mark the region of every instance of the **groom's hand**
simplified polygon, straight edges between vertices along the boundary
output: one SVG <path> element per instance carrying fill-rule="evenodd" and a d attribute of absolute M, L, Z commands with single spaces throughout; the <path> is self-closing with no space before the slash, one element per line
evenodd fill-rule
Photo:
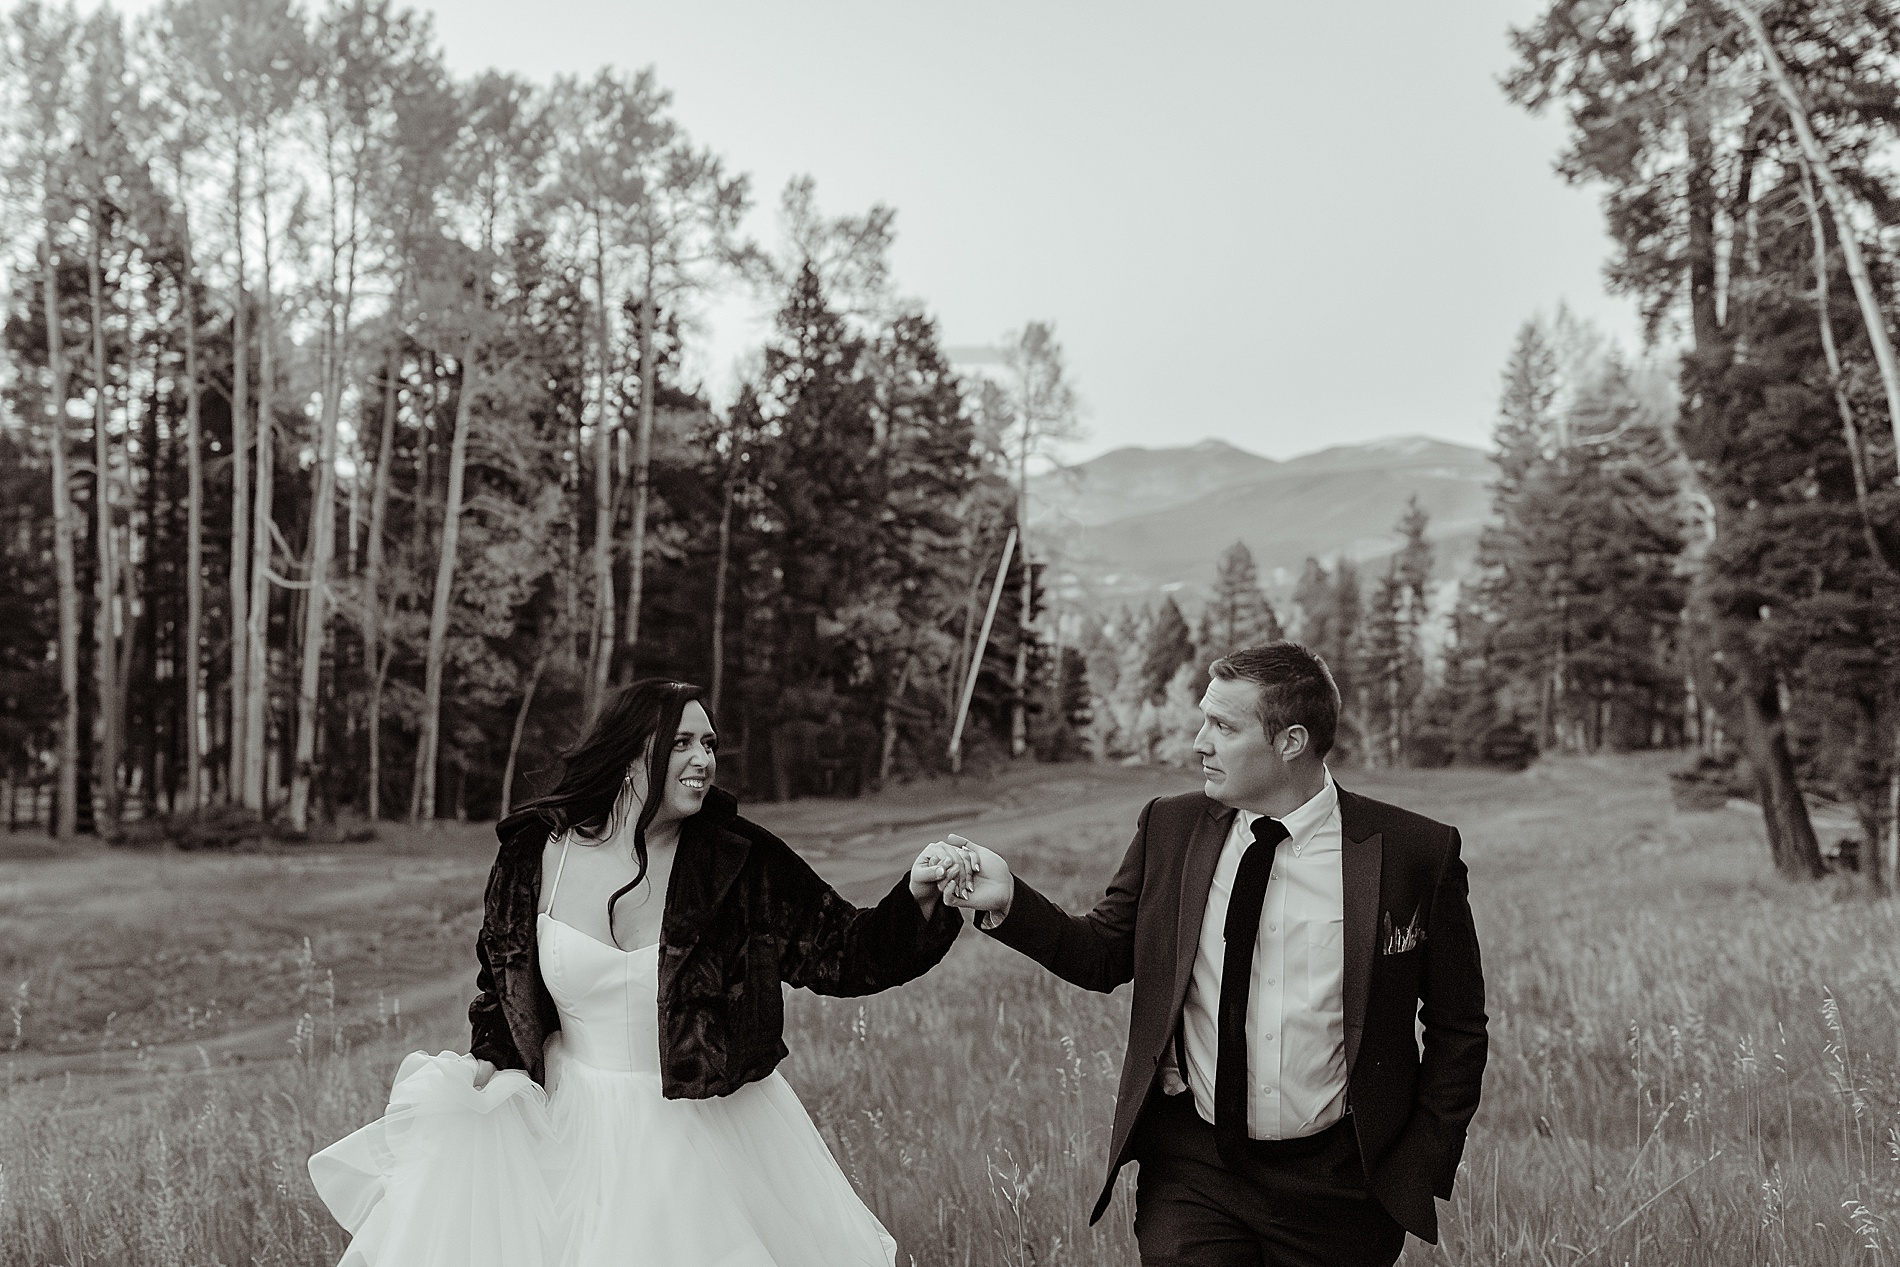
<path fill-rule="evenodd" d="M 961 885 L 945 885 L 943 899 L 953 906 L 994 913 L 997 918 L 1007 914 L 1014 892 L 1014 879 L 1007 863 L 999 854 L 961 836 L 952 834 L 948 837 L 947 844 L 974 858 L 970 873 Z"/>
<path fill-rule="evenodd" d="M 908 878 L 911 892 L 927 918 L 932 916 L 941 893 L 949 893 L 961 887 L 970 876 L 975 859 L 969 852 L 940 841 L 927 846 L 914 861 Z"/>

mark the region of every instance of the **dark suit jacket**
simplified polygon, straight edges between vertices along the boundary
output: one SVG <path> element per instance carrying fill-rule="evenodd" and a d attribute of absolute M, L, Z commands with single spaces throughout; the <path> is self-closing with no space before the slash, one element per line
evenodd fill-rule
<path fill-rule="evenodd" d="M 962 929 L 962 913 L 941 902 L 927 921 L 902 878 L 875 908 L 859 909 L 833 890 L 784 841 L 738 815 L 736 800 L 715 787 L 698 813 L 685 820 L 662 918 L 658 974 L 663 1094 L 670 1099 L 721 1096 L 768 1075 L 784 1057 L 782 980 L 824 994 L 849 996 L 873 993 L 912 980 L 940 961 Z M 473 1055 L 545 1080 L 544 1042 L 560 1021 L 539 969 L 536 914 L 547 823 L 524 813 L 497 826 L 502 843 L 485 892 L 483 922 L 477 941 L 479 993 L 469 1008 Z"/>
<path fill-rule="evenodd" d="M 1435 1243 L 1438 1222 L 1432 1196 L 1449 1197 L 1470 1120 L 1478 1104 L 1487 1043 L 1480 957 L 1467 898 L 1467 875 L 1456 829 L 1340 788 L 1344 892 L 1344 1020 L 1349 1102 L 1372 1193 L 1403 1227 Z M 1141 1114 L 1158 1085 L 1160 1067 L 1182 1016 L 1212 877 L 1236 812 L 1199 793 L 1152 800 L 1141 814 L 1133 842 L 1101 902 L 1086 916 L 1071 916 L 1018 877 L 1010 914 L 991 934 L 1076 984 L 1105 993 L 1133 979 L 1133 1005 L 1111 1141 L 1108 1179 L 1092 1212 L 1091 1223 L 1105 1210 Z M 1415 925 L 1424 932 L 1411 949 L 1387 954 L 1384 931 Z M 1422 1054 L 1414 1019 L 1423 1021 Z"/>

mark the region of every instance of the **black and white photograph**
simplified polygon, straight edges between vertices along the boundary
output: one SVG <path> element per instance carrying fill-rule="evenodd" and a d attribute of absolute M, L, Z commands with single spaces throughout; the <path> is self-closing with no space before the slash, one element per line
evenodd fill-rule
<path fill-rule="evenodd" d="M 1194 0 L 1178 5 L 820 0 L 0 0 L 0 1267 L 1890 1267 L 1900 1256 L 1900 9 L 1892 0 Z"/>

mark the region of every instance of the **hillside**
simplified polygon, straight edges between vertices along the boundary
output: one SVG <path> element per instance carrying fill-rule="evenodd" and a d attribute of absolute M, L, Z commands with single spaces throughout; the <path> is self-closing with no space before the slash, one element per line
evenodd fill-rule
<path fill-rule="evenodd" d="M 1086 526 L 1102 525 L 1132 516 L 1166 509 L 1226 487 L 1264 477 L 1280 469 L 1283 464 L 1217 440 L 1206 440 L 1190 447 L 1152 449 L 1140 447 L 1125 447 L 1032 481 L 1032 497 L 1070 523 Z"/>
<path fill-rule="evenodd" d="M 1483 450 L 1423 437 L 1405 437 L 1326 449 L 1278 463 L 1215 440 L 1177 449 L 1121 449 L 1031 483 L 1036 512 L 1032 530 L 1060 542 L 1069 565 L 1063 586 L 1066 600 L 1096 607 L 1175 593 L 1189 608 L 1199 605 L 1219 553 L 1237 539 L 1253 551 L 1266 589 L 1277 602 L 1288 597 L 1307 556 L 1329 561 L 1343 555 L 1369 568 L 1377 566 L 1398 544 L 1393 528 L 1409 497 L 1416 495 L 1429 514 L 1440 579 L 1468 570 L 1489 508 L 1493 466 Z"/>

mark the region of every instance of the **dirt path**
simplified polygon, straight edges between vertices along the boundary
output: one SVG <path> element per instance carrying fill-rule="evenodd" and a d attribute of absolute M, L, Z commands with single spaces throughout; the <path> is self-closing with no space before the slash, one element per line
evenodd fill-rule
<path fill-rule="evenodd" d="M 465 1042 L 464 1009 L 474 981 L 469 953 L 493 842 L 490 828 L 467 823 L 421 836 L 395 829 L 379 844 L 256 855 L 131 854 L 100 849 L 0 861 L 0 985 L 26 1001 L 15 1050 L 0 1052 L 0 1083 L 14 1086 L 76 1076 L 98 1095 L 137 1090 L 155 1069 L 183 1072 L 276 1060 L 291 1055 L 306 1011 L 322 1036 L 338 1030 L 356 1042 L 390 1032 L 398 1008 L 404 1041 L 433 1050 Z M 865 905 L 880 899 L 924 845 L 956 830 L 1033 869 L 1040 857 L 1098 845 L 1105 831 L 1123 839 L 1145 800 L 1193 786 L 1183 771 L 1106 766 L 1029 767 L 989 781 L 949 780 L 907 786 L 855 801 L 815 800 L 747 807 L 750 815 L 788 841 L 851 900 Z M 222 993 L 225 1004 L 191 994 Z"/>
<path fill-rule="evenodd" d="M 1045 849 L 1065 850 L 1071 840 L 1091 840 L 1100 831 L 1123 824 L 1131 831 L 1141 806 L 1153 797 L 1191 790 L 1196 784 L 1182 771 L 1138 767 L 1057 767 L 1060 772 L 1040 779 L 1022 779 L 991 788 L 986 799 L 976 799 L 952 785 L 858 802 L 817 801 L 761 806 L 752 816 L 796 847 L 842 893 L 860 903 L 876 900 L 894 883 L 922 847 L 954 831 L 978 841 L 1009 858 L 1032 856 Z"/>
<path fill-rule="evenodd" d="M 492 827 L 465 823 L 425 834 L 394 829 L 378 844 L 252 855 L 143 854 L 95 849 L 77 855 L 0 859 L 0 1002 L 0 1079 L 0 1087 L 74 1077 L 98 1092 L 137 1092 L 155 1069 L 206 1070 L 278 1060 L 292 1054 L 301 1019 L 309 1012 L 320 1043 L 339 1032 L 352 1042 L 379 1041 L 399 1028 L 404 1047 L 458 1050 L 466 1040 L 464 1009 L 474 982 L 470 948 L 479 920 L 480 889 L 493 855 Z M 999 779 L 914 785 L 855 801 L 821 800 L 748 807 L 748 813 L 787 840 L 851 900 L 867 905 L 881 898 L 924 844 L 956 830 L 999 851 L 1020 871 L 1080 904 L 1101 890 L 1146 800 L 1195 786 L 1182 770 L 1069 765 L 1009 771 Z M 1600 818 L 1604 804 L 1633 796 L 1635 758 L 1558 762 L 1516 775 L 1467 770 L 1342 773 L 1343 785 L 1463 825 L 1474 868 L 1490 884 L 1551 865 L 1540 843 L 1562 825 Z M 1716 814 L 1734 836 L 1759 835 L 1759 812 L 1747 805 Z M 1658 821 L 1669 820 L 1666 785 L 1638 779 Z M 1645 849 L 1672 848 L 1660 836 Z"/>

